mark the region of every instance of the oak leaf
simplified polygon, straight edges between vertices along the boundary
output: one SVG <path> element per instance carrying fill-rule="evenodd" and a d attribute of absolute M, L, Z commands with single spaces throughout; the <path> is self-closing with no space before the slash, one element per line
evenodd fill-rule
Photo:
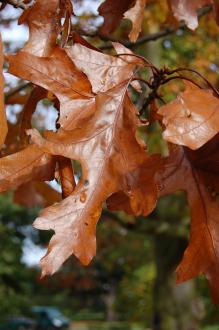
<path fill-rule="evenodd" d="M 49 55 L 56 43 L 57 36 L 60 31 L 60 25 L 59 23 L 60 19 L 58 11 L 59 9 L 59 0 L 52 0 L 48 1 L 42 0 L 37 0 L 33 6 L 24 11 L 19 20 L 19 24 L 27 23 L 29 27 L 29 38 L 26 44 L 22 50 L 38 56 L 44 56 Z"/>
<path fill-rule="evenodd" d="M 116 29 L 123 17 L 124 13 L 135 5 L 136 0 L 122 0 L 118 1 L 112 0 L 105 0 L 100 6 L 98 10 L 100 15 L 104 17 L 104 23 L 101 27 L 100 29 L 100 33 L 104 34 L 108 34 L 112 32 Z"/>
<path fill-rule="evenodd" d="M 61 194 L 59 193 L 48 184 L 44 182 L 38 182 L 31 181 L 26 183 L 19 186 L 15 191 L 13 197 L 13 202 L 27 207 L 32 207 L 37 206 L 46 207 L 60 201 L 61 199 Z"/>
<path fill-rule="evenodd" d="M 85 265 L 89 263 L 96 251 L 95 228 L 100 215 L 103 202 L 113 193 L 120 190 L 131 193 L 133 182 L 132 174 L 147 158 L 144 147 L 139 144 L 135 136 L 135 132 L 139 123 L 136 110 L 127 94 L 127 89 L 131 81 L 137 66 L 144 63 L 142 59 L 136 58 L 129 53 L 121 58 L 103 54 L 79 44 L 77 44 L 64 50 L 56 48 L 51 56 L 42 58 L 23 52 L 9 57 L 10 71 L 22 78 L 27 79 L 47 89 L 56 95 L 60 102 L 60 119 L 61 127 L 57 133 L 47 132 L 44 140 L 35 130 L 29 131 L 33 141 L 43 152 L 78 160 L 82 164 L 83 176 L 72 194 L 61 202 L 44 210 L 36 221 L 35 226 L 40 229 L 53 229 L 57 233 L 53 236 L 48 249 L 48 253 L 42 261 L 43 275 L 54 273 L 73 252 Z M 133 196 L 131 205 L 135 205 Z M 78 69 L 82 70 L 85 74 L 81 73 Z M 86 79 L 88 75 L 90 82 Z"/>
<path fill-rule="evenodd" d="M 53 229 L 56 233 L 50 243 L 48 255 L 42 260 L 43 274 L 54 273 L 66 259 L 73 253 L 85 264 L 89 263 L 96 251 L 95 228 L 100 215 L 103 202 L 113 193 L 120 190 L 126 191 L 128 195 L 132 196 L 132 187 L 134 178 L 129 173 L 133 173 L 138 167 L 147 157 L 145 151 L 138 143 L 135 137 L 136 121 L 136 114 L 130 100 L 126 94 L 127 84 L 122 86 L 116 87 L 105 93 L 96 96 L 96 112 L 86 122 L 83 128 L 79 127 L 72 131 L 67 131 L 61 130 L 57 133 L 47 133 L 47 139 L 43 139 L 36 131 L 30 131 L 33 142 L 37 144 L 43 151 L 64 156 L 72 159 L 76 159 L 80 161 L 82 166 L 83 174 L 79 183 L 76 187 L 74 193 L 60 203 L 42 211 L 39 218 L 35 221 L 35 226 L 40 229 Z M 134 196 L 132 203 L 134 205 Z"/>
<path fill-rule="evenodd" d="M 198 168 L 195 167 L 192 156 L 195 152 L 182 147 L 172 147 L 170 150 L 170 155 L 166 160 L 159 179 L 160 185 L 162 186 L 161 195 L 165 195 L 180 190 L 186 191 L 191 213 L 192 220 L 190 234 L 190 241 L 182 260 L 176 271 L 178 283 L 188 280 L 204 272 L 210 284 L 213 299 L 217 304 L 219 301 L 219 251 L 218 241 L 219 229 L 218 222 L 219 206 L 215 196 L 209 191 L 203 178 L 206 173 Z"/>
<path fill-rule="evenodd" d="M 28 182 L 32 180 L 47 181 L 45 180 L 51 181 L 54 177 L 56 159 L 50 155 L 43 152 L 36 146 L 31 145 L 26 148 L 18 152 L 8 156 L 2 157 L 0 160 L 0 193 L 14 188 L 24 183 Z"/>
<path fill-rule="evenodd" d="M 219 99 L 213 95 L 210 91 L 200 89 L 196 87 L 192 87 L 190 86 L 183 92 L 178 95 L 177 99 L 168 104 L 163 106 L 159 109 L 158 114 L 163 115 L 163 123 L 166 128 L 163 134 L 164 139 L 173 143 L 186 146 L 192 149 L 197 149 L 214 137 L 219 131 Z"/>
<path fill-rule="evenodd" d="M 129 35 L 129 40 L 130 38 L 131 42 L 135 42 L 137 39 L 141 30 L 142 22 L 143 24 L 144 14 L 144 9 L 146 5 L 147 0 L 137 0 L 135 6 L 127 11 L 126 13 L 125 11 L 124 17 L 132 21 L 133 26 L 131 31 Z"/>
<path fill-rule="evenodd" d="M 0 126 L 0 147 L 3 145 L 8 131 L 7 120 L 5 111 L 4 98 L 4 77 L 2 72 L 3 68 L 4 61 L 3 46 L 1 35 L 0 33 L 0 119 L 1 117 Z"/>
<path fill-rule="evenodd" d="M 178 21 L 185 21 L 185 23 L 189 28 L 193 30 L 197 28 L 198 26 L 198 9 L 203 8 L 201 7 L 208 5 L 210 5 L 214 2 L 211 0 L 192 0 L 194 1 L 186 0 L 169 0 L 170 4 L 171 4 L 171 8 L 175 17 L 176 17 Z"/>

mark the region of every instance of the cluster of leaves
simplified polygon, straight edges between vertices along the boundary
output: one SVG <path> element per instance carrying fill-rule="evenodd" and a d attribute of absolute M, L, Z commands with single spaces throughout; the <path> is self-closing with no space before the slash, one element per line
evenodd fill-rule
<path fill-rule="evenodd" d="M 29 39 L 25 46 L 15 55 L 4 56 L 9 64 L 9 72 L 17 77 L 30 81 L 34 86 L 20 116 L 17 126 L 8 128 L 3 103 L 3 75 L 1 79 L 1 123 L 0 140 L 2 147 L 0 163 L 0 190 L 4 191 L 16 188 L 14 199 L 24 204 L 32 205 L 36 203 L 45 206 L 56 203 L 44 209 L 34 223 L 35 228 L 55 231 L 50 242 L 46 256 L 41 261 L 43 276 L 55 273 L 68 257 L 73 254 L 85 265 L 89 264 L 96 252 L 96 227 L 105 201 L 109 210 L 121 210 L 133 215 L 147 215 L 153 211 L 159 197 L 180 190 L 186 191 L 192 218 L 190 242 L 177 269 L 177 281 L 180 283 L 201 273 L 205 274 L 209 281 L 214 301 L 219 303 L 219 249 L 217 237 L 219 233 L 218 219 L 219 209 L 217 198 L 219 187 L 218 175 L 219 121 L 219 103 L 217 90 L 203 78 L 207 89 L 203 88 L 183 75 L 184 67 L 173 70 L 157 68 L 144 58 L 136 55 L 119 43 L 113 43 L 116 55 L 108 55 L 97 49 L 76 33 L 72 33 L 71 18 L 73 11 L 71 0 L 52 0 L 48 2 L 38 0 L 26 9 L 18 21 L 29 25 Z M 140 31 L 146 0 L 119 1 L 107 0 L 99 7 L 99 12 L 105 18 L 100 34 L 107 34 L 116 28 L 123 17 L 130 19 L 134 25 L 130 34 L 131 41 L 135 41 Z M 204 1 L 170 0 L 170 17 L 184 20 L 191 29 L 198 25 L 197 10 L 204 5 L 213 5 L 216 19 L 218 15 L 218 1 Z M 164 158 L 160 155 L 149 155 L 146 146 L 136 133 L 139 127 L 146 127 L 158 120 L 163 130 L 163 138 L 168 142 L 169 156 Z M 31 118 L 38 102 L 47 97 L 53 102 L 58 114 L 56 125 L 56 132 L 44 131 L 42 136 L 40 132 L 31 128 Z M 186 88 L 173 102 L 159 107 L 159 87 L 175 79 L 184 79 Z M 143 108 L 138 110 L 131 100 L 132 89 L 141 94 L 141 84 L 146 84 L 150 91 L 145 100 Z M 59 177 L 62 187 L 62 198 L 44 182 Z M 72 160 L 80 162 L 82 169 L 82 176 L 76 185 Z M 151 78 L 147 81 L 139 77 L 139 72 L 146 69 L 151 71 Z M 151 114 L 145 119 L 146 109 Z M 4 57 L 1 49 L 1 67 Z M 25 2 L 17 1 L 19 7 L 23 2 L 26 6 Z"/>

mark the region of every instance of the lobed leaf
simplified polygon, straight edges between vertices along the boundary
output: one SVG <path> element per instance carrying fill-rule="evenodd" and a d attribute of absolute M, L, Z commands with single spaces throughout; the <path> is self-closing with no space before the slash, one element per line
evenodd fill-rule
<path fill-rule="evenodd" d="M 187 91 L 180 94 L 177 99 L 159 109 L 158 114 L 163 115 L 163 123 L 166 129 L 163 134 L 164 139 L 173 143 L 186 146 L 192 149 L 197 149 L 206 143 L 216 135 L 219 131 L 219 99 L 213 95 L 210 91 L 203 90 L 196 87 L 190 87 L 185 90 Z"/>

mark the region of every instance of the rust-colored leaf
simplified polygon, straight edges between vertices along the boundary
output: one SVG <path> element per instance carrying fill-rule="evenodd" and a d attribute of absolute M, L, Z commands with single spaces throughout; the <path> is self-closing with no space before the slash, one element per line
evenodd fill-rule
<path fill-rule="evenodd" d="M 203 179 L 204 172 L 194 166 L 191 156 L 194 152 L 182 147 L 173 147 L 170 151 L 170 155 L 167 159 L 161 174 L 160 183 L 162 187 L 161 195 L 168 194 L 178 190 L 182 190 L 186 191 L 191 212 L 192 221 L 190 239 L 189 245 L 185 252 L 182 260 L 177 269 L 177 282 L 180 283 L 190 279 L 199 274 L 204 273 L 209 281 L 214 301 L 219 303 L 219 287 L 218 283 L 219 273 L 219 259 L 218 250 L 219 252 L 218 239 L 219 231 L 218 222 L 219 206 L 214 195 L 211 194 Z"/>
<path fill-rule="evenodd" d="M 125 193 L 121 191 L 114 194 L 107 199 L 107 206 L 109 210 L 114 211 L 122 210 L 128 214 L 137 216 L 142 215 L 146 216 L 152 212 L 156 206 L 157 201 L 158 197 L 158 188 L 157 175 L 158 171 L 162 168 L 163 163 L 163 159 L 158 155 L 152 155 L 147 158 L 146 161 L 133 172 L 129 174 L 132 179 L 130 192 L 126 195 Z"/>
<path fill-rule="evenodd" d="M 43 211 L 35 223 L 36 227 L 42 229 L 54 229 L 56 234 L 51 241 L 49 249 L 49 254 L 42 260 L 43 271 L 45 274 L 52 273 L 57 270 L 67 257 L 74 253 L 84 264 L 88 264 L 94 255 L 96 250 L 95 229 L 100 215 L 103 202 L 113 193 L 117 191 L 122 190 L 131 195 L 132 183 L 133 178 L 129 173 L 134 171 L 147 157 L 144 150 L 138 143 L 135 137 L 136 122 L 134 109 L 130 111 L 132 105 L 126 93 L 127 85 L 116 87 L 105 94 L 99 94 L 96 98 L 96 112 L 89 118 L 83 128 L 76 128 L 73 132 L 61 130 L 57 133 L 47 133 L 47 140 L 41 138 L 36 131 L 30 132 L 33 141 L 46 152 L 54 154 L 62 155 L 69 158 L 79 160 L 82 165 L 83 173 L 82 177 L 73 194 L 64 200 L 58 205 L 53 206 Z M 62 244 L 64 236 L 66 244 Z M 59 257 L 56 255 L 59 250 Z"/>
<path fill-rule="evenodd" d="M 26 45 L 24 46 L 23 51 L 25 51 L 38 56 L 45 56 L 50 54 L 52 50 L 56 43 L 57 36 L 60 31 L 60 27 L 59 7 L 59 0 L 52 0 L 48 1 L 42 0 L 37 0 L 33 7 L 26 9 L 22 15 L 19 20 L 20 24 L 26 23 L 29 27 L 29 39 Z"/>
<path fill-rule="evenodd" d="M 45 140 L 35 131 L 30 131 L 33 141 L 45 152 L 77 160 L 81 163 L 83 171 L 82 178 L 72 194 L 60 203 L 42 211 L 39 219 L 34 224 L 41 229 L 54 229 L 56 233 L 50 243 L 48 253 L 42 261 L 43 274 L 54 273 L 73 252 L 84 264 L 88 264 L 94 255 L 96 250 L 95 228 L 100 215 L 103 202 L 113 193 L 120 190 L 131 192 L 133 181 L 131 173 L 147 158 L 144 148 L 136 141 L 135 132 L 138 124 L 137 113 L 127 94 L 127 89 L 137 65 L 144 63 L 141 59 L 130 56 L 131 60 L 102 54 L 92 49 L 77 44 L 65 50 L 55 49 L 50 58 L 41 58 L 22 52 L 15 56 L 9 56 L 10 71 L 19 76 L 46 88 L 57 96 L 60 102 L 60 120 L 62 126 L 57 133 L 48 132 Z M 81 69 L 89 78 L 90 83 L 85 76 L 77 68 Z M 132 205 L 134 205 L 134 197 L 132 197 Z M 97 95 L 92 93 L 91 86 L 93 90 Z"/>
<path fill-rule="evenodd" d="M 185 23 L 189 28 L 193 30 L 197 28 L 198 26 L 198 9 L 206 5 L 210 5 L 214 2 L 211 0 L 192 0 L 194 1 L 188 0 L 169 0 L 174 16 L 180 21 L 185 21 Z"/>
<path fill-rule="evenodd" d="M 62 189 L 62 194 L 63 198 L 65 198 L 69 196 L 74 191 L 76 184 L 75 182 L 73 169 L 72 164 L 70 159 L 63 157 L 59 157 L 58 162 L 59 168 L 60 178 Z"/>
<path fill-rule="evenodd" d="M 0 147 L 1 147 L 5 140 L 7 133 L 8 130 L 7 121 L 5 110 L 4 99 L 4 77 L 2 72 L 3 68 L 4 61 L 3 46 L 1 35 L 0 33 L 0 119 L 1 117 L 0 126 Z"/>
<path fill-rule="evenodd" d="M 44 89 L 40 87 L 34 87 L 34 89 L 32 90 L 28 99 L 24 106 L 23 110 L 20 116 L 18 124 L 19 126 L 19 134 L 20 140 L 22 140 L 26 138 L 26 129 L 30 129 L 32 126 L 31 127 L 31 122 L 32 116 L 34 112 L 39 101 L 46 97 L 47 93 L 48 92 Z"/>
<path fill-rule="evenodd" d="M 126 13 L 125 11 L 124 17 L 132 21 L 133 26 L 131 31 L 129 35 L 129 39 L 133 42 L 135 42 L 137 39 L 141 30 L 141 28 L 144 16 L 144 10 L 147 0 L 137 0 L 135 6 L 127 11 Z"/>
<path fill-rule="evenodd" d="M 37 146 L 31 145 L 26 148 L 26 149 L 0 159 L 0 192 L 6 191 L 18 186 L 31 180 L 48 181 L 54 179 L 55 165 L 55 158 L 42 152 Z"/>
<path fill-rule="evenodd" d="M 14 193 L 13 199 L 14 203 L 15 203 L 28 207 L 32 207 L 37 206 L 46 207 L 55 203 L 59 202 L 61 199 L 61 194 L 59 193 L 50 186 L 47 184 L 43 182 L 35 182 L 31 181 L 24 184 L 18 187 Z"/>
<path fill-rule="evenodd" d="M 20 52 L 15 56 L 9 56 L 10 72 L 23 78 L 24 79 L 30 80 L 35 84 L 37 84 L 44 88 L 49 90 L 59 98 L 61 105 L 61 109 L 58 123 L 66 129 L 71 126 L 72 120 L 83 112 L 93 103 L 93 94 L 91 90 L 91 86 L 88 80 L 84 74 L 78 70 L 74 64 L 69 58 L 64 50 L 62 50 L 57 47 L 53 49 L 52 57 L 38 57 L 25 52 Z"/>
<path fill-rule="evenodd" d="M 163 115 L 163 123 L 166 128 L 163 134 L 164 139 L 170 142 L 181 145 L 187 146 L 192 149 L 197 149 L 203 145 L 216 135 L 219 131 L 219 99 L 212 95 L 210 91 L 200 89 L 196 87 L 189 88 L 179 95 L 176 100 L 160 108 L 158 114 Z"/>
<path fill-rule="evenodd" d="M 124 13 L 135 5 L 136 0 L 122 0 L 118 1 L 112 0 L 106 0 L 100 5 L 99 10 L 99 14 L 104 17 L 104 24 L 101 26 L 100 33 L 104 34 L 108 34 L 114 31 L 119 24 L 123 17 Z"/>

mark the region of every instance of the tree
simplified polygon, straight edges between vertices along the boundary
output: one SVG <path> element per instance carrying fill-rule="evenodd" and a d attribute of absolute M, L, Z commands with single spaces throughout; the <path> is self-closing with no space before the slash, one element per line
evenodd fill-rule
<path fill-rule="evenodd" d="M 105 201 L 109 210 L 122 210 L 131 215 L 148 215 L 153 211 L 159 198 L 179 190 L 186 191 L 192 219 L 190 242 L 177 269 L 177 282 L 181 283 L 204 272 L 209 282 L 214 302 L 219 302 L 217 220 L 218 210 L 217 198 L 218 190 L 218 134 L 219 126 L 218 109 L 219 105 L 217 88 L 200 73 L 191 68 L 181 67 L 173 69 L 165 67 L 159 68 L 143 56 L 133 53 L 130 48 L 172 33 L 180 26 L 176 21 L 183 20 L 191 30 L 198 26 L 198 16 L 209 15 L 218 19 L 218 1 L 170 1 L 166 4 L 167 22 L 172 23 L 172 27 L 138 38 L 144 19 L 145 8 L 152 11 L 155 6 L 164 6 L 157 1 L 135 0 L 116 2 L 112 0 L 105 0 L 98 9 L 105 21 L 98 31 L 90 33 L 74 27 L 71 21 L 73 10 L 71 1 L 53 0 L 47 3 L 41 0 L 33 1 L 2 1 L 2 9 L 9 4 L 25 9 L 18 21 L 29 26 L 29 41 L 15 55 L 7 54 L 4 59 L 9 63 L 9 73 L 32 83 L 21 87 L 28 90 L 25 95 L 19 93 L 21 88 L 6 94 L 6 103 L 25 103 L 16 125 L 7 125 L 3 99 L 3 75 L 1 81 L 1 109 L 2 113 L 1 132 L 2 157 L 0 161 L 0 191 L 15 189 L 15 198 L 22 198 L 22 204 L 47 206 L 33 224 L 38 229 L 55 231 L 48 248 L 48 252 L 41 262 L 43 276 L 55 273 L 70 255 L 74 254 L 85 265 L 89 264 L 96 253 L 96 227 Z M 32 126 L 31 118 L 39 101 L 46 99 L 57 110 L 56 131 L 45 131 L 41 133 Z M 156 121 L 163 133 L 162 141 L 167 141 L 168 156 L 164 157 L 160 154 L 150 154 L 143 139 Z M 124 17 L 132 22 L 129 42 L 109 37 Z M 177 98 L 167 103 L 162 93 L 168 93 L 168 86 L 179 80 L 183 83 L 184 91 L 178 92 Z M 62 198 L 45 183 L 55 177 L 61 182 Z M 83 36 L 114 42 L 105 44 L 98 48 L 98 43 L 90 43 Z M 82 174 L 76 185 L 74 172 L 81 164 Z M 115 55 L 104 50 L 113 48 Z M 2 67 L 4 56 L 1 50 Z"/>

